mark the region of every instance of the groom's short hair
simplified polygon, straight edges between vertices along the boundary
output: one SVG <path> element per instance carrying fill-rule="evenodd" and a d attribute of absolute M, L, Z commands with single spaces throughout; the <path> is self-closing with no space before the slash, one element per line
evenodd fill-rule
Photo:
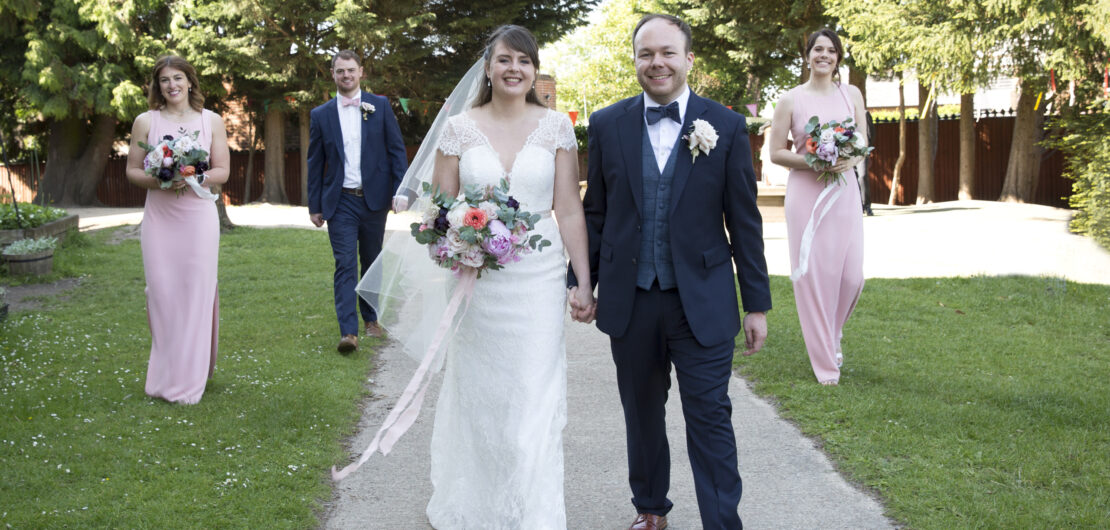
<path fill-rule="evenodd" d="M 333 70 L 338 59 L 353 60 L 357 66 L 361 67 L 361 58 L 358 54 L 351 50 L 345 49 L 346 50 L 341 50 L 334 55 L 331 62 L 331 66 Z"/>
<path fill-rule="evenodd" d="M 655 19 L 662 19 L 667 21 L 676 26 L 682 32 L 685 37 L 686 43 L 686 52 L 692 51 L 692 31 L 690 26 L 684 21 L 678 17 L 667 14 L 646 14 L 640 20 L 635 27 L 632 35 L 633 47 L 635 47 L 634 41 L 639 30 L 648 22 Z"/>

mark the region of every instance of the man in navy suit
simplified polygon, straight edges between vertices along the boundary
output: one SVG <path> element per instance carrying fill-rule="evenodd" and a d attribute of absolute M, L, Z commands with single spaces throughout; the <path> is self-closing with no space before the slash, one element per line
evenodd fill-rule
<path fill-rule="evenodd" d="M 407 168 L 406 151 L 397 122 L 387 98 L 361 91 L 360 84 L 363 74 L 359 56 L 350 50 L 342 50 L 332 58 L 332 73 L 337 89 L 337 97 L 311 111 L 308 163 L 308 203 L 311 222 L 318 227 L 326 222 L 335 262 L 334 285 L 335 307 L 341 335 L 337 350 L 345 355 L 358 348 L 358 323 L 356 303 L 365 323 L 365 332 L 371 336 L 382 336 L 373 307 L 356 295 L 355 285 L 381 251 L 387 215 L 391 200 Z"/>
<path fill-rule="evenodd" d="M 771 301 L 748 133 L 743 116 L 690 92 L 685 78 L 693 63 L 690 26 L 670 15 L 646 15 L 633 32 L 635 69 L 644 93 L 591 114 L 588 132 L 588 185 L 584 199 L 588 227 L 592 283 L 598 287 L 596 306 L 572 308 L 575 319 L 587 322 L 596 317 L 599 329 L 609 335 L 626 425 L 629 479 L 637 515 L 631 529 L 659 529 L 667 526 L 670 459 L 664 417 L 672 364 L 676 372 L 702 525 L 706 529 L 741 529 L 738 511 L 741 488 L 728 392 L 736 336 L 742 327 L 733 277 L 738 282 L 744 308 L 745 356 L 760 350 L 767 334 L 765 314 Z M 578 279 L 567 278 L 573 294 Z M 690 147 L 702 145 L 694 156 Z"/>

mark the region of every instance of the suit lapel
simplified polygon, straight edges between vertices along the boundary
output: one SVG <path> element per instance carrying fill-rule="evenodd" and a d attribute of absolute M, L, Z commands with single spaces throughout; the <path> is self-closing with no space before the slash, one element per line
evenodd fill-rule
<path fill-rule="evenodd" d="M 678 142 L 675 148 L 679 150 L 676 156 L 670 209 L 672 213 L 678 203 L 692 170 L 693 160 L 689 150 L 687 141 L 682 139 L 681 136 L 688 134 L 694 120 L 698 119 L 707 109 L 704 100 L 691 92 L 689 98 L 683 124 Z"/>
<path fill-rule="evenodd" d="M 625 110 L 625 114 L 618 119 L 618 129 L 620 133 L 620 145 L 628 175 L 628 180 L 638 212 L 642 213 L 643 170 L 642 163 L 643 158 L 642 149 L 643 134 L 645 133 L 643 111 L 643 94 L 638 97 L 632 98 Z"/>
<path fill-rule="evenodd" d="M 339 104 L 339 96 L 337 92 L 335 99 L 334 97 L 330 102 L 332 108 L 325 114 L 330 116 L 331 123 L 330 127 L 340 159 L 340 167 L 342 167 L 342 161 L 345 160 L 345 152 L 343 138 L 343 134 L 339 114 L 340 105 Z"/>

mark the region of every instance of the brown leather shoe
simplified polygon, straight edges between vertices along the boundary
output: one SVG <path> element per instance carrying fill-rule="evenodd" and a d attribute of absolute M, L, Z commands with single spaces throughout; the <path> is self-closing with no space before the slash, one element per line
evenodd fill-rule
<path fill-rule="evenodd" d="M 375 321 L 366 322 L 365 327 L 364 334 L 368 336 L 376 338 L 380 338 L 384 336 L 384 331 L 379 324 Z"/>
<path fill-rule="evenodd" d="M 666 517 L 654 514 L 642 513 L 638 515 L 629 528 L 629 530 L 664 530 L 668 525 Z"/>
<path fill-rule="evenodd" d="M 337 349 L 341 354 L 349 354 L 358 348 L 358 340 L 356 335 L 344 335 L 339 342 Z"/>

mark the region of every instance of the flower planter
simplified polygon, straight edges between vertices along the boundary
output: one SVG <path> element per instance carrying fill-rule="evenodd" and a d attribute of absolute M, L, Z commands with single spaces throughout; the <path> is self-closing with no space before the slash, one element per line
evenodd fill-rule
<path fill-rule="evenodd" d="M 9 244 L 17 240 L 26 238 L 33 239 L 40 238 L 46 236 L 54 236 L 58 237 L 60 243 L 63 240 L 70 229 L 77 229 L 79 225 L 79 215 L 72 214 L 60 219 L 47 223 L 35 228 L 25 229 L 0 230 L 0 248 L 5 247 Z"/>
<path fill-rule="evenodd" d="M 10 275 L 34 275 L 38 276 L 49 274 L 52 270 L 52 263 L 54 251 L 55 250 L 52 249 L 30 254 L 14 255 L 3 255 L 4 260 L 8 265 Z"/>

